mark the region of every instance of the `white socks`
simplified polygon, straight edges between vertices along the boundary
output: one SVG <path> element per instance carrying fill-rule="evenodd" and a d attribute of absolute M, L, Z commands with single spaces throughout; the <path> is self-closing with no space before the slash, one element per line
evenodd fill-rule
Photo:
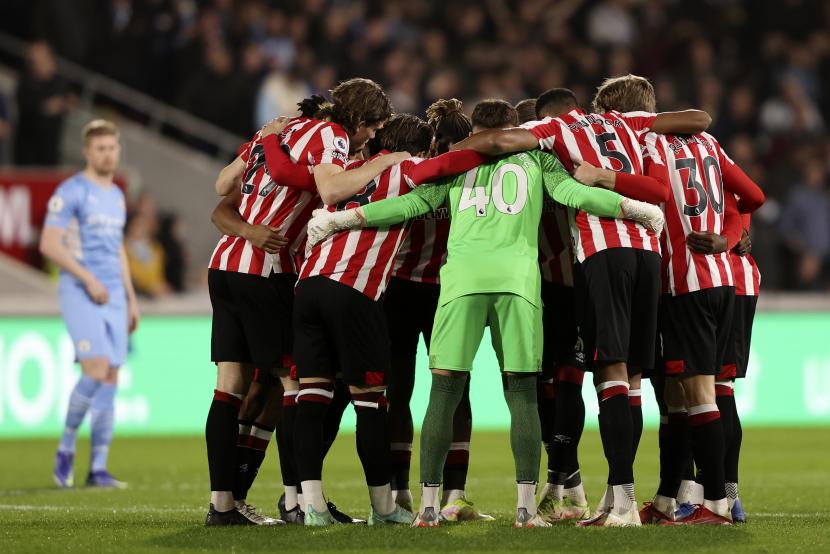
<path fill-rule="evenodd" d="M 465 491 L 457 489 L 452 489 L 443 491 L 442 498 L 442 505 L 446 505 L 456 500 L 465 496 Z"/>
<path fill-rule="evenodd" d="M 627 484 L 617 485 L 612 486 L 613 502 L 613 511 L 619 514 L 623 514 L 627 513 L 637 506 L 634 494 L 634 486 L 632 482 Z"/>
<path fill-rule="evenodd" d="M 298 501 L 297 486 L 284 486 L 285 500 L 285 508 L 287 512 L 291 510 L 298 505 Z"/>
<path fill-rule="evenodd" d="M 564 495 L 570 498 L 575 504 L 582 505 L 587 505 L 587 500 L 582 482 L 580 484 L 574 487 L 565 489 L 563 491 Z"/>
<path fill-rule="evenodd" d="M 387 515 L 391 513 L 395 510 L 395 503 L 390 484 L 386 484 L 381 486 L 368 486 L 371 505 L 376 512 L 381 515 Z"/>
<path fill-rule="evenodd" d="M 542 498 L 551 497 L 556 501 L 562 500 L 564 493 L 564 485 L 560 485 L 548 483 L 546 483 L 543 488 L 541 495 Z"/>
<path fill-rule="evenodd" d="M 683 480 L 678 491 L 677 500 L 677 504 L 703 504 L 703 486 L 692 480 Z"/>
<path fill-rule="evenodd" d="M 716 500 L 703 500 L 703 506 L 708 509 L 714 513 L 727 518 L 731 519 L 731 515 L 726 498 Z"/>
<path fill-rule="evenodd" d="M 420 513 L 422 513 L 428 508 L 433 508 L 436 514 L 440 511 L 440 507 L 438 503 L 439 486 L 429 486 L 422 484 L 422 492 Z"/>
<path fill-rule="evenodd" d="M 536 505 L 535 501 L 536 491 L 536 483 L 527 483 L 517 482 L 518 495 L 517 508 L 525 508 L 531 516 L 536 514 Z"/>
<path fill-rule="evenodd" d="M 322 492 L 322 481 L 318 480 L 309 480 L 301 482 L 304 500 L 304 511 L 306 511 L 308 505 L 311 505 L 315 512 L 322 513 L 328 510 L 325 499 Z"/>
<path fill-rule="evenodd" d="M 216 511 L 223 512 L 229 511 L 235 507 L 232 491 L 211 491 L 211 499 L 210 501 Z"/>
<path fill-rule="evenodd" d="M 676 499 L 659 495 L 655 495 L 651 505 L 657 510 L 671 519 L 674 520 L 674 514 L 677 509 L 677 503 Z"/>

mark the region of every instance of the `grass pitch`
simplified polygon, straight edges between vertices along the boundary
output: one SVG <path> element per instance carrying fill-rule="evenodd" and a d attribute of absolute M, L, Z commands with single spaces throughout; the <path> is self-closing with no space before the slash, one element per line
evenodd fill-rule
<path fill-rule="evenodd" d="M 110 458 L 113 474 L 130 483 L 126 491 L 85 490 L 59 491 L 51 483 L 51 471 L 56 440 L 0 441 L 0 552 L 217 552 L 421 552 L 430 550 L 447 552 L 552 551 L 577 552 L 830 552 L 830 509 L 827 501 L 830 428 L 806 429 L 751 429 L 744 431 L 741 494 L 750 523 L 732 528 L 699 528 L 582 529 L 569 526 L 532 530 L 511 529 L 515 498 L 512 463 L 506 433 L 476 433 L 473 438 L 468 494 L 482 509 L 498 517 L 493 523 L 447 525 L 437 529 L 381 528 L 343 526 L 314 530 L 295 527 L 205 529 L 203 523 L 208 501 L 208 483 L 203 439 L 199 437 L 153 439 L 117 438 Z M 366 517 L 368 498 L 354 449 L 353 435 L 341 435 L 327 460 L 324 475 L 328 495 L 345 511 Z M 604 487 L 605 468 L 597 433 L 587 432 L 581 452 L 583 474 L 592 507 Z M 276 514 L 276 501 L 281 489 L 275 451 L 273 445 L 248 500 L 269 514 Z M 638 500 L 648 500 L 655 490 L 657 474 L 656 430 L 645 430 L 636 466 Z M 87 466 L 88 443 L 80 441 L 75 481 L 83 483 Z M 413 485 L 417 480 L 417 466 L 413 468 Z"/>

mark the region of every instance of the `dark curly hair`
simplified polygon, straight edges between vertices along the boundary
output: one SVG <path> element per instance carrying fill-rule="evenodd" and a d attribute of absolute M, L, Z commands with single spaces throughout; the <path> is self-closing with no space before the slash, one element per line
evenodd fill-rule
<path fill-rule="evenodd" d="M 360 122 L 370 125 L 382 123 L 389 119 L 392 114 L 392 106 L 388 97 L 380 86 L 372 80 L 360 78 L 354 78 L 342 82 L 330 91 L 332 100 L 330 115 L 331 121 L 340 125 L 350 134 L 355 133 Z"/>
<path fill-rule="evenodd" d="M 436 152 L 440 154 L 448 151 L 451 145 L 466 138 L 472 132 L 472 124 L 470 119 L 463 111 L 463 106 L 460 100 L 452 98 L 450 99 L 440 99 L 434 102 L 427 108 L 426 113 L 428 122 L 435 131 L 435 138 Z"/>

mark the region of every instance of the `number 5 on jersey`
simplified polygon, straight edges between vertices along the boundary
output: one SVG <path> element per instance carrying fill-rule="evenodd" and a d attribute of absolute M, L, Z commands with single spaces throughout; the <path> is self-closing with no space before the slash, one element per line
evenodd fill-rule
<path fill-rule="evenodd" d="M 491 184 L 492 197 L 487 195 L 487 188 L 483 186 L 476 186 L 477 170 L 469 171 L 466 175 L 462 193 L 459 200 L 458 213 L 462 212 L 470 208 L 474 208 L 477 217 L 486 217 L 488 204 L 492 201 L 496 210 L 507 215 L 516 215 L 523 209 L 527 201 L 528 187 L 528 176 L 521 166 L 511 163 L 507 163 L 497 168 L 492 177 Z M 512 203 L 508 204 L 504 198 L 504 177 L 509 173 L 514 175 L 516 186 L 516 196 Z"/>

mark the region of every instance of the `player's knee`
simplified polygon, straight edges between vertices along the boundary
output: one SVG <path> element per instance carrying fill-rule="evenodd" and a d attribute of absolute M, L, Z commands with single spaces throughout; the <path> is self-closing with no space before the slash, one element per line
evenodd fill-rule
<path fill-rule="evenodd" d="M 81 360 L 80 362 L 82 373 L 86 376 L 101 382 L 107 382 L 109 375 L 110 366 L 108 358 L 104 357 L 98 357 Z"/>
<path fill-rule="evenodd" d="M 594 377 L 595 385 L 609 381 L 623 381 L 628 382 L 629 378 L 628 371 L 626 364 L 622 362 L 616 363 L 604 364 L 596 369 Z"/>
<path fill-rule="evenodd" d="M 513 373 L 505 372 L 502 377 L 502 384 L 505 392 L 513 392 L 536 391 L 538 376 L 536 373 Z"/>
<path fill-rule="evenodd" d="M 251 383 L 253 370 L 247 365 L 235 362 L 219 362 L 217 365 L 217 384 L 216 389 L 227 393 L 245 395 Z"/>
<path fill-rule="evenodd" d="M 708 375 L 699 375 L 686 378 L 683 381 L 683 388 L 687 406 L 696 406 L 704 404 L 714 404 L 716 401 L 714 381 L 714 376 Z"/>

